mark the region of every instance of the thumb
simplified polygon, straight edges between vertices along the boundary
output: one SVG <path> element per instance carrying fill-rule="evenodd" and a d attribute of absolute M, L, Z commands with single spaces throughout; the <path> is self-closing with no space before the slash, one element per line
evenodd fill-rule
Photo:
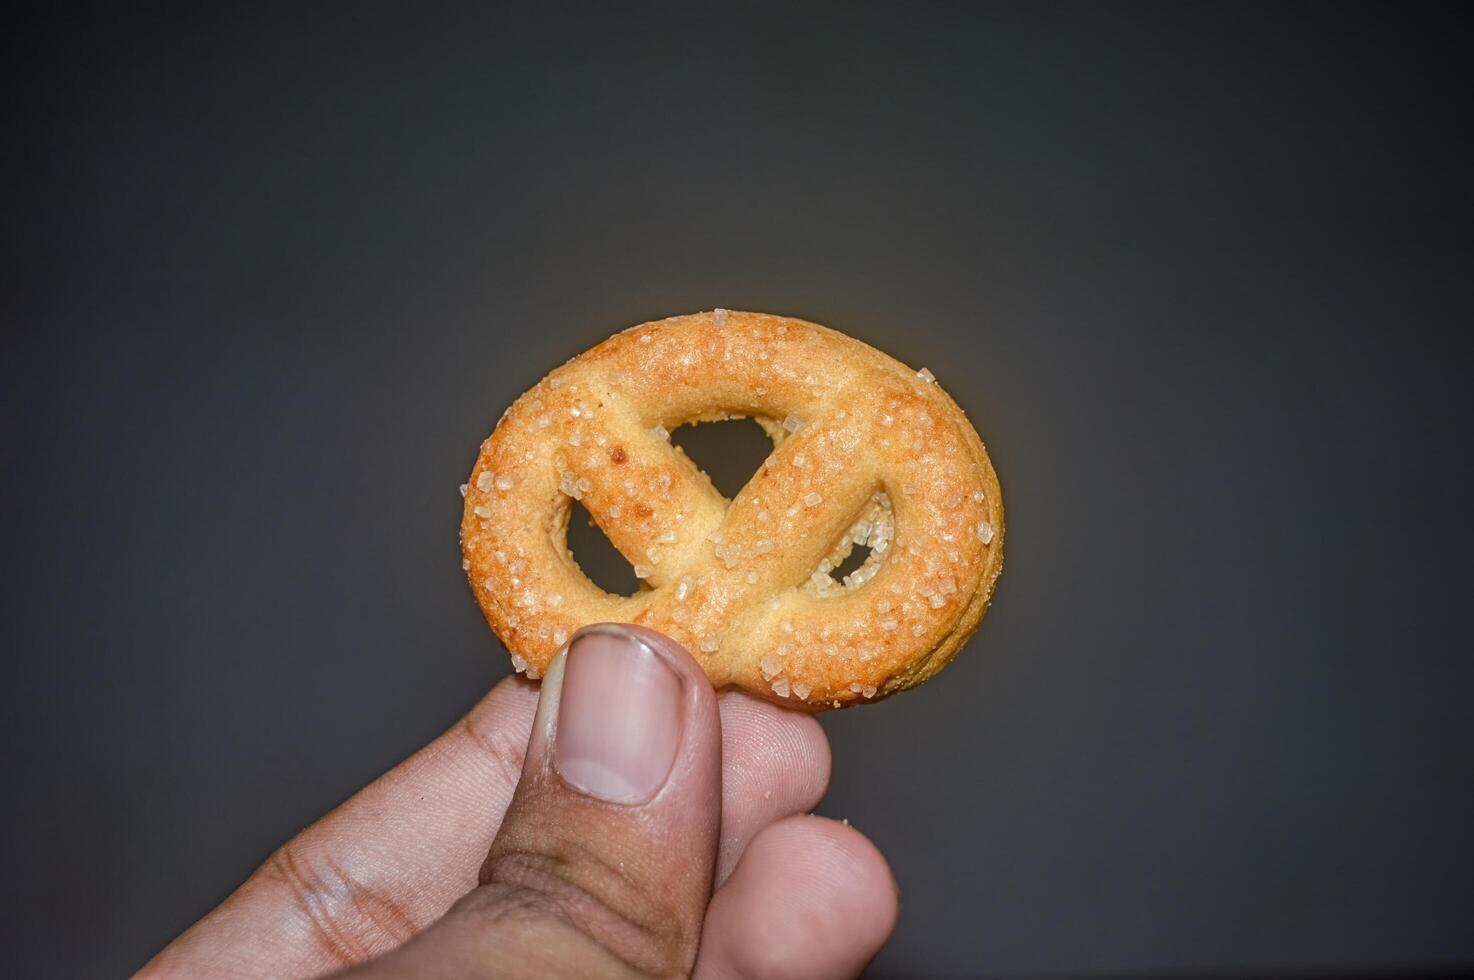
<path fill-rule="evenodd" d="M 685 976 L 691 972 L 711 887 L 720 823 L 720 724 L 712 687 L 699 665 L 675 641 L 640 627 L 602 625 L 582 629 L 553 661 L 545 677 L 519 786 L 480 874 L 480 885 L 431 928 L 390 956 L 365 966 L 365 974 L 539 976 Z"/>

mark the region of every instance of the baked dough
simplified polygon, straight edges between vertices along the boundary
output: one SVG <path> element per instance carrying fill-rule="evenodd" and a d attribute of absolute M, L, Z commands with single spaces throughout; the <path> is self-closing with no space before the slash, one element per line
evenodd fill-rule
<path fill-rule="evenodd" d="M 720 310 L 647 323 L 621 332 L 555 370 L 513 404 L 484 443 L 468 482 L 461 532 L 464 566 L 479 604 L 519 670 L 536 679 L 576 628 L 598 622 L 637 622 L 684 643 L 718 688 L 733 686 L 787 706 L 818 709 L 877 699 L 925 681 L 949 662 L 983 618 L 1002 567 L 1003 506 L 996 476 L 975 429 L 926 369 L 915 370 L 852 338 L 813 323 L 771 315 Z M 668 437 L 680 424 L 751 416 L 772 436 L 774 451 L 730 502 Z M 567 523 L 578 499 L 643 582 L 634 596 L 610 595 L 583 575 L 567 546 Z M 871 548 L 866 562 L 840 583 L 829 575 L 858 543 Z"/>

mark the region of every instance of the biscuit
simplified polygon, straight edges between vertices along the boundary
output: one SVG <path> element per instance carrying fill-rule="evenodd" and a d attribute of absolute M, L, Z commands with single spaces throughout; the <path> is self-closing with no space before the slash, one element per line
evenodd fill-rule
<path fill-rule="evenodd" d="M 1001 491 L 983 444 L 968 420 L 926 369 L 914 370 L 862 342 L 810 322 L 762 314 L 720 310 L 647 323 L 623 331 L 553 371 L 512 405 L 484 443 L 468 482 L 461 531 L 464 565 L 479 605 L 520 671 L 537 678 L 576 628 L 598 622 L 629 622 L 651 627 L 685 644 L 718 688 L 735 687 L 787 706 L 814 710 L 873 700 L 915 686 L 944 667 L 979 626 L 1001 571 L 1004 529 Z M 775 449 L 731 502 L 668 437 L 681 424 L 751 416 L 770 434 Z M 643 583 L 634 596 L 610 595 L 583 574 L 566 545 L 572 502 L 579 500 Z M 838 583 L 830 574 L 858 544 L 870 548 L 865 563 Z"/>

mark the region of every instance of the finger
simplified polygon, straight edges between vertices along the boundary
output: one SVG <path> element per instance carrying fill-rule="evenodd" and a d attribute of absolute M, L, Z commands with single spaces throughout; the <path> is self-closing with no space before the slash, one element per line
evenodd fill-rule
<path fill-rule="evenodd" d="M 516 676 L 503 680 L 454 727 L 281 847 L 227 900 L 176 939 L 144 968 L 143 975 L 307 976 L 353 964 L 397 946 L 441 916 L 450 903 L 476 885 L 476 873 L 515 789 L 537 701 L 537 687 Z"/>
<path fill-rule="evenodd" d="M 717 891 L 708 910 L 695 976 L 700 980 L 754 977 L 775 978 L 845 978 L 858 976 L 891 935 L 898 911 L 898 892 L 886 860 L 869 840 L 850 826 L 816 816 L 795 816 L 769 826 L 753 839 L 728 882 Z"/>
<path fill-rule="evenodd" d="M 676 643 L 646 629 L 607 625 L 581 630 L 546 674 L 519 787 L 480 873 L 481 885 L 428 930 L 393 954 L 363 968 L 362 976 L 455 974 L 473 976 L 689 975 L 713 879 L 721 817 L 721 730 L 715 696 L 700 666 Z"/>
<path fill-rule="evenodd" d="M 721 840 L 716 877 L 717 885 L 727 880 L 750 840 L 762 829 L 782 817 L 813 810 L 827 789 L 831 767 L 831 754 L 826 736 L 812 714 L 785 709 L 739 692 L 729 692 L 718 698 L 722 724 L 723 756 L 723 802 Z"/>
<path fill-rule="evenodd" d="M 228 969 L 238 976 L 247 963 L 253 976 L 309 975 L 358 963 L 393 949 L 434 921 L 476 884 L 477 872 L 517 785 L 538 694 L 537 686 L 509 676 L 446 733 L 284 845 L 224 903 L 174 941 L 145 970 L 197 975 Z M 812 809 L 827 787 L 831 757 L 823 731 L 812 717 L 732 692 L 719 698 L 723 729 L 723 805 L 717 881 L 724 881 L 751 837 L 774 819 Z"/>

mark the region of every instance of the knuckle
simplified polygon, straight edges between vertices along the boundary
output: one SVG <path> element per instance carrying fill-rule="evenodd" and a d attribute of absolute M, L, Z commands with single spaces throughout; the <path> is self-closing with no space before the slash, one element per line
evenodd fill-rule
<path fill-rule="evenodd" d="M 700 919 L 638 885 L 617 866 L 578 842 L 562 840 L 536 851 L 518 850 L 494 851 L 483 866 L 480 877 L 481 886 L 466 897 L 462 911 L 476 917 L 482 927 L 513 932 L 581 937 L 615 969 L 641 976 L 685 976 L 693 961 Z"/>
<path fill-rule="evenodd" d="M 258 873 L 264 881 L 273 882 L 285 889 L 288 907 L 296 912 L 305 926 L 308 939 L 327 961 L 345 966 L 355 964 L 401 945 L 419 931 L 420 924 L 387 890 L 375 888 L 359 880 L 327 851 L 295 839 L 277 850 Z"/>

